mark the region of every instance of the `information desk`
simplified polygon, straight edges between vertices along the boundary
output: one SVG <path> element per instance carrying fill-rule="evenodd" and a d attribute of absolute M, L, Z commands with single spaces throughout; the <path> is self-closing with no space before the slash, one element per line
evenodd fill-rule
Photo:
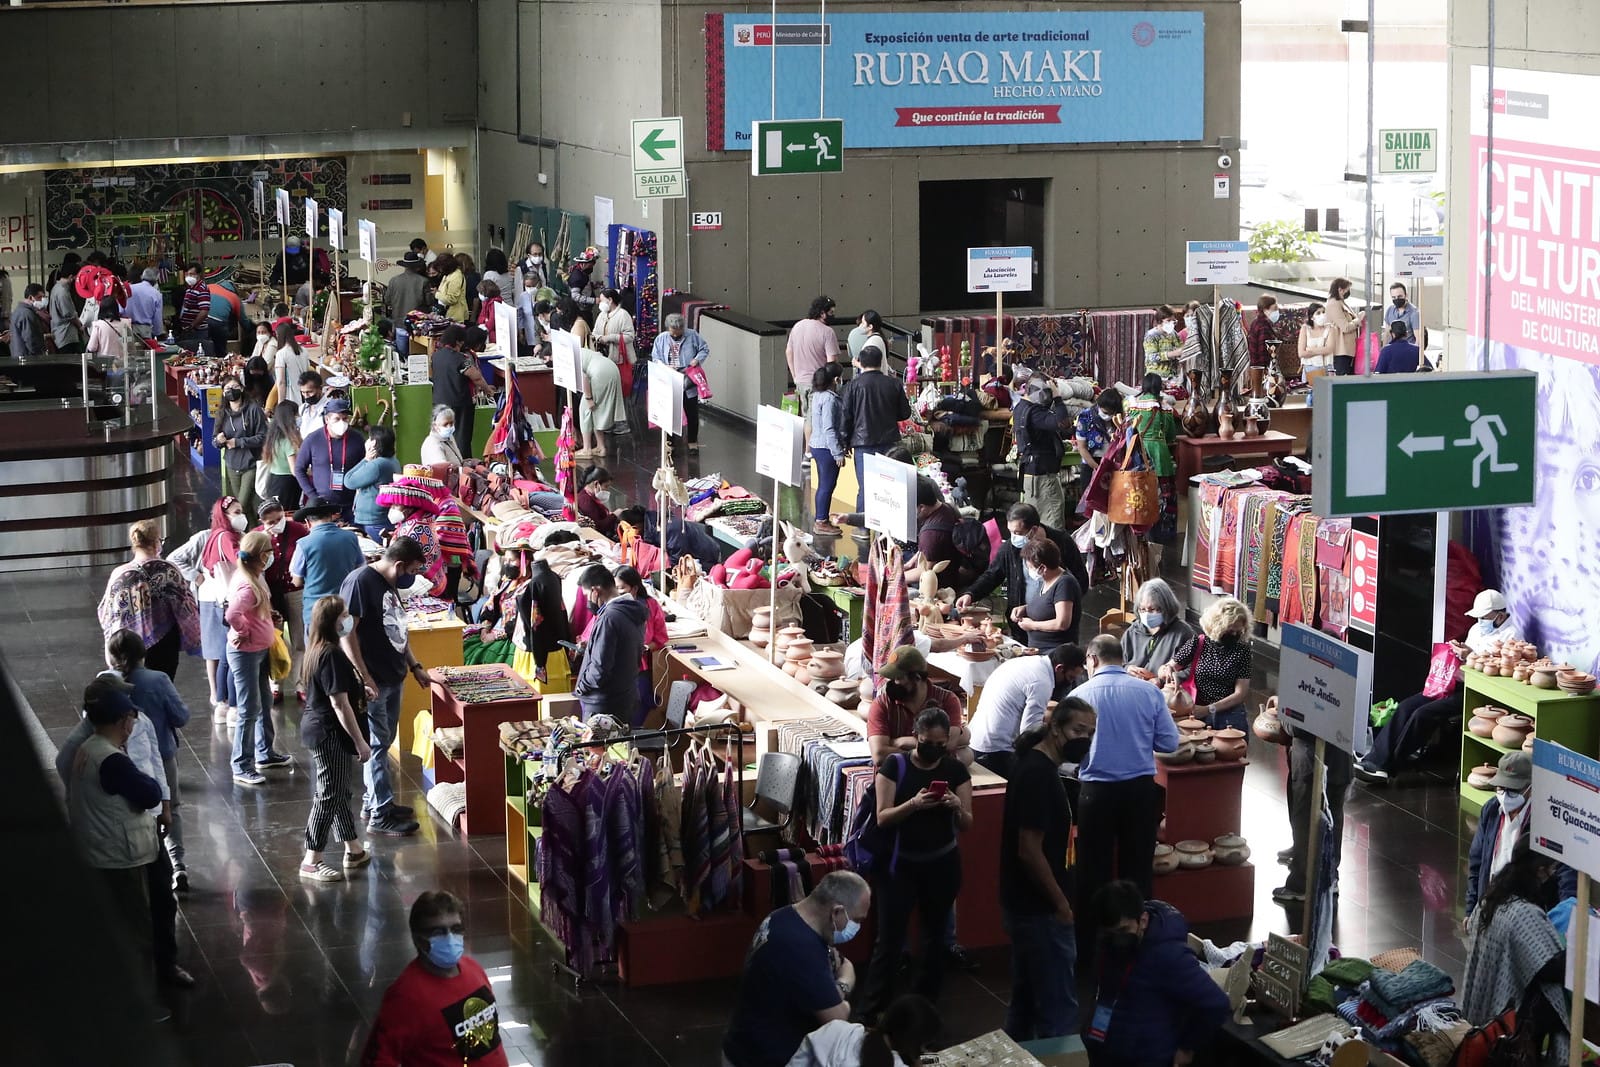
<path fill-rule="evenodd" d="M 435 743 L 435 774 L 439 783 L 462 782 L 466 788 L 466 810 L 461 821 L 461 834 L 502 834 L 506 827 L 506 763 L 499 742 L 499 724 L 540 718 L 540 698 L 538 692 L 507 665 L 495 664 L 430 670 L 434 727 L 462 727 L 465 741 L 459 755 L 451 756 Z M 501 691 L 485 693 L 484 686 Z"/>

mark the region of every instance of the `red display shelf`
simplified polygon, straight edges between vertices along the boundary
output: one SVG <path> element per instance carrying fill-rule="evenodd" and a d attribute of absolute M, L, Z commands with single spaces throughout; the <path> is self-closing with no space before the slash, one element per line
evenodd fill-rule
<path fill-rule="evenodd" d="M 1242 825 L 1242 784 L 1248 760 L 1186 764 L 1172 767 L 1157 759 L 1156 782 L 1166 789 L 1166 827 L 1159 839 L 1170 844 L 1183 840 L 1203 840 L 1211 843 L 1220 835 L 1240 832 Z"/>
<path fill-rule="evenodd" d="M 526 695 L 512 699 L 467 704 L 459 700 L 447 684 L 436 679 L 431 684 L 431 706 L 435 728 L 460 726 L 464 731 L 464 744 L 459 757 L 446 756 L 435 743 L 435 777 L 439 783 L 466 783 L 466 810 L 461 820 L 461 834 L 504 834 L 506 823 L 505 765 L 499 742 L 499 723 L 540 719 L 540 696 L 508 666 L 496 664 L 471 667 L 453 667 L 448 670 L 516 680 Z"/>
<path fill-rule="evenodd" d="M 1153 880 L 1154 897 L 1178 908 L 1190 925 L 1201 923 L 1252 917 L 1253 913 L 1254 887 L 1254 866 L 1247 862 L 1238 866 L 1213 865 L 1201 869 L 1187 870 L 1181 869 L 1168 875 L 1157 875 Z"/>

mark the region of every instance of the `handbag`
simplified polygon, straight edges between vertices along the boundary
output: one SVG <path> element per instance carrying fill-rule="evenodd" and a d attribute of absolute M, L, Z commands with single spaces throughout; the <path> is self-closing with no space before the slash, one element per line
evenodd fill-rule
<path fill-rule="evenodd" d="M 1206 636 L 1202 633 L 1195 636 L 1195 649 L 1187 673 L 1187 677 L 1179 681 L 1179 688 L 1188 694 L 1192 701 L 1197 695 L 1197 671 Z"/>
<path fill-rule="evenodd" d="M 284 630 L 281 626 L 275 633 L 273 642 L 268 651 L 268 676 L 274 681 L 282 681 L 288 677 L 292 669 L 292 657 Z"/>
<path fill-rule="evenodd" d="M 1438 643 L 1433 646 L 1429 671 L 1422 693 L 1430 699 L 1439 699 L 1454 691 L 1460 679 L 1462 664 L 1449 643 Z"/>
<path fill-rule="evenodd" d="M 713 394 L 706 374 L 702 365 L 691 365 L 684 372 L 689 381 L 694 385 L 700 400 L 704 401 L 713 399 Z"/>
<path fill-rule="evenodd" d="M 1113 522 L 1138 528 L 1152 527 L 1160 517 L 1159 487 L 1157 476 L 1148 469 L 1148 463 L 1143 463 L 1144 469 L 1130 469 L 1129 465 L 1139 438 L 1139 434 L 1130 434 L 1119 465 L 1112 473 L 1106 514 Z"/>
<path fill-rule="evenodd" d="M 899 831 L 885 829 L 879 826 L 877 820 L 876 775 L 863 792 L 857 806 L 844 847 L 844 855 L 856 872 L 866 878 L 879 877 L 892 874 L 899 849 Z M 907 757 L 902 753 L 895 753 L 880 767 L 880 773 L 888 771 L 898 787 L 905 774 Z"/>

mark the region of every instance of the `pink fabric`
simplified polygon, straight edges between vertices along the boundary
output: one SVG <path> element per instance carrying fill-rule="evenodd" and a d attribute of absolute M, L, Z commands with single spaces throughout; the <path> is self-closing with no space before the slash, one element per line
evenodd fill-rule
<path fill-rule="evenodd" d="M 251 652 L 264 651 L 272 645 L 275 633 L 270 614 L 263 615 L 258 610 L 258 600 L 254 590 L 244 577 L 244 573 L 241 569 L 236 575 L 230 591 L 225 619 L 238 638 L 236 646 L 240 651 Z"/>

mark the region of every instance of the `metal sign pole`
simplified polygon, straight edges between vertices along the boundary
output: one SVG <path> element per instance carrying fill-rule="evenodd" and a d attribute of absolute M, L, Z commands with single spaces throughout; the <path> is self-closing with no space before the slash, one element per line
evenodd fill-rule
<path fill-rule="evenodd" d="M 1585 1042 L 1583 1038 L 1587 996 L 1586 986 L 1587 970 L 1587 959 L 1590 919 L 1591 880 L 1589 875 L 1580 871 L 1577 876 L 1576 903 L 1572 915 L 1576 928 L 1573 934 L 1573 951 L 1569 958 L 1574 960 L 1571 1013 L 1571 1029 L 1567 1067 L 1581 1067 Z"/>
<path fill-rule="evenodd" d="M 1302 936 L 1307 945 L 1313 937 L 1311 925 L 1316 892 L 1316 883 L 1320 850 L 1322 797 L 1325 786 L 1325 740 L 1319 737 L 1315 739 L 1313 775 L 1310 797 L 1310 821 L 1307 831 L 1304 861 L 1306 867 L 1305 898 L 1303 909 Z"/>
<path fill-rule="evenodd" d="M 778 585 L 778 552 L 780 523 L 777 513 L 777 503 L 781 489 L 780 481 L 775 475 L 773 479 L 773 506 L 771 576 L 769 597 L 770 635 L 768 646 L 769 663 L 776 664 L 777 658 L 779 625 L 776 613 L 776 593 Z"/>
<path fill-rule="evenodd" d="M 667 530 L 669 499 L 666 489 L 666 478 L 662 477 L 661 486 L 658 492 L 658 516 L 661 558 L 659 584 L 662 595 L 666 596 L 666 587 L 668 563 L 667 542 Z M 669 456 L 668 427 L 661 426 L 661 455 L 660 468 L 663 475 L 668 468 Z"/>

